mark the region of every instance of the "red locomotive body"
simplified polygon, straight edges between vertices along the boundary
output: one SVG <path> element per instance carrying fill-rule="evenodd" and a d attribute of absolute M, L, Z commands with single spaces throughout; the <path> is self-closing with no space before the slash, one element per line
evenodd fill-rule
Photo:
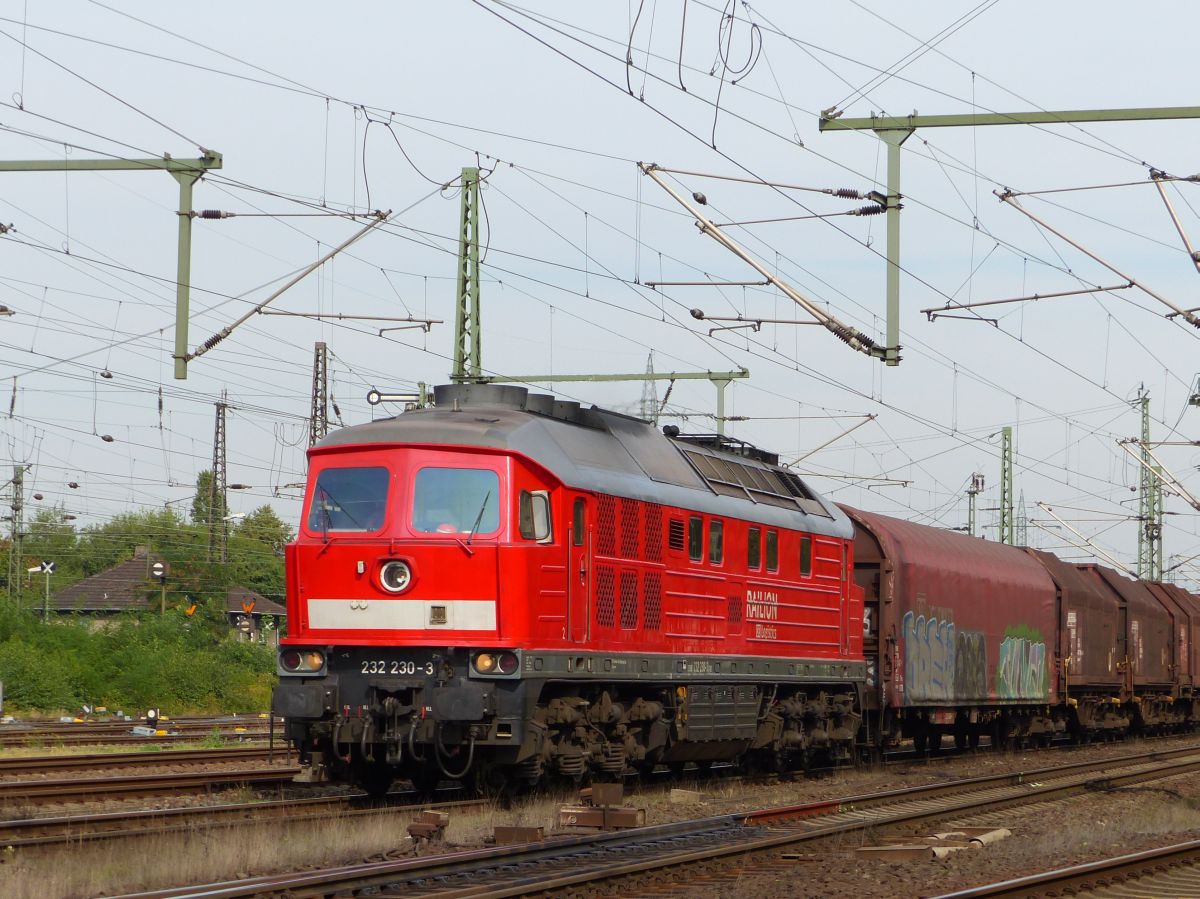
<path fill-rule="evenodd" d="M 754 757 L 773 767 L 820 750 L 847 757 L 858 730 L 862 673 L 862 593 L 850 585 L 851 527 L 844 515 L 758 449 L 710 436 L 671 439 L 640 420 L 529 395 L 521 388 L 471 385 L 438 389 L 436 407 L 336 432 L 311 451 L 305 520 L 288 554 L 290 634 L 283 643 L 276 703 L 316 779 L 337 772 L 378 791 L 399 774 L 417 780 L 468 774 L 535 781 L 544 774 L 619 773 L 628 766 Z"/>

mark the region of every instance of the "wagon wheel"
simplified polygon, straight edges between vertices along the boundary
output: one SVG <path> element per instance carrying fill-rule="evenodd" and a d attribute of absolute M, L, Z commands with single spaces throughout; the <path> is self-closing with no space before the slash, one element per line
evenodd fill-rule
<path fill-rule="evenodd" d="M 923 755 L 927 752 L 929 734 L 927 726 L 922 722 L 917 724 L 917 726 L 912 736 L 914 751 L 917 755 Z"/>

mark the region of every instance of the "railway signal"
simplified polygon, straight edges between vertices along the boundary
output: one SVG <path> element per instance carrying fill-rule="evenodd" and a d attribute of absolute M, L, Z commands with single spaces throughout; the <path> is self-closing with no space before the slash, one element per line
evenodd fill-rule
<path fill-rule="evenodd" d="M 42 560 L 39 565 L 27 570 L 31 573 L 41 573 L 45 575 L 45 587 L 43 613 L 43 623 L 48 623 L 49 619 L 50 593 L 50 575 L 54 573 L 56 569 L 56 563 L 48 560 Z"/>
<path fill-rule="evenodd" d="M 165 608 L 166 580 L 169 573 L 169 567 L 164 561 L 155 561 L 151 567 L 151 574 L 159 580 L 160 584 L 160 616 L 165 615 Z"/>

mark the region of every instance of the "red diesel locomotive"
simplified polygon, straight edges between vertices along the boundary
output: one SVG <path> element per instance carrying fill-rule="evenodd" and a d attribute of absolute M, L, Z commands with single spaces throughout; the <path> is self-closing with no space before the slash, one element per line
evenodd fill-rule
<path fill-rule="evenodd" d="M 630 769 L 736 760 L 766 771 L 803 766 L 816 756 L 837 762 L 911 738 L 917 749 L 936 748 L 947 735 L 959 745 L 1087 737 L 1192 726 L 1200 715 L 1200 599 L 1175 586 L 1134 581 L 1113 570 L 835 505 L 817 495 L 771 453 L 715 435 L 679 435 L 675 429 L 507 386 L 471 384 L 436 388 L 434 407 L 334 432 L 311 450 L 305 513 L 297 539 L 287 549 L 289 636 L 282 641 L 273 707 L 302 756 L 302 780 L 351 779 L 376 794 L 400 777 L 428 789 L 443 779 L 473 779 L 485 785 L 536 783 L 544 777 L 616 777 Z"/>
<path fill-rule="evenodd" d="M 289 634 L 281 648 L 274 711 L 283 715 L 310 779 L 351 778 L 373 793 L 402 777 L 427 786 L 444 777 L 534 783 L 544 776 L 618 776 L 627 769 L 749 758 L 769 768 L 791 766 L 816 753 L 846 760 L 860 731 L 864 681 L 862 592 L 850 576 L 854 531 L 846 515 L 761 450 L 722 438 L 667 435 L 643 421 L 506 386 L 471 384 L 436 388 L 434 407 L 334 432 L 311 450 L 305 518 L 287 553 Z"/>

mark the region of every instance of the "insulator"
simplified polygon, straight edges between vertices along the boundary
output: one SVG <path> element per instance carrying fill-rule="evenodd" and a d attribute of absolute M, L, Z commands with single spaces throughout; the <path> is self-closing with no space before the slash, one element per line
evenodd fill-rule
<path fill-rule="evenodd" d="M 855 189 L 843 188 L 839 188 L 832 191 L 832 194 L 837 197 L 847 199 L 863 199 L 865 195 Z"/>
<path fill-rule="evenodd" d="M 103 434 L 100 439 L 105 442 L 110 443 L 114 442 L 114 438 L 111 435 Z"/>
<path fill-rule="evenodd" d="M 203 345 L 206 351 L 207 350 L 211 349 L 225 338 L 228 335 L 224 333 L 219 333 L 214 335 L 206 340 Z"/>
<path fill-rule="evenodd" d="M 873 205 L 864 206 L 849 212 L 850 215 L 863 216 L 869 216 L 881 214 L 887 211 L 885 206 Z"/>
<path fill-rule="evenodd" d="M 79 486 L 78 482 L 72 481 L 68 482 L 67 486 L 72 489 L 78 489 Z"/>
<path fill-rule="evenodd" d="M 233 217 L 233 213 L 212 209 L 208 209 L 199 211 L 198 217 L 205 219 L 221 219 Z"/>

